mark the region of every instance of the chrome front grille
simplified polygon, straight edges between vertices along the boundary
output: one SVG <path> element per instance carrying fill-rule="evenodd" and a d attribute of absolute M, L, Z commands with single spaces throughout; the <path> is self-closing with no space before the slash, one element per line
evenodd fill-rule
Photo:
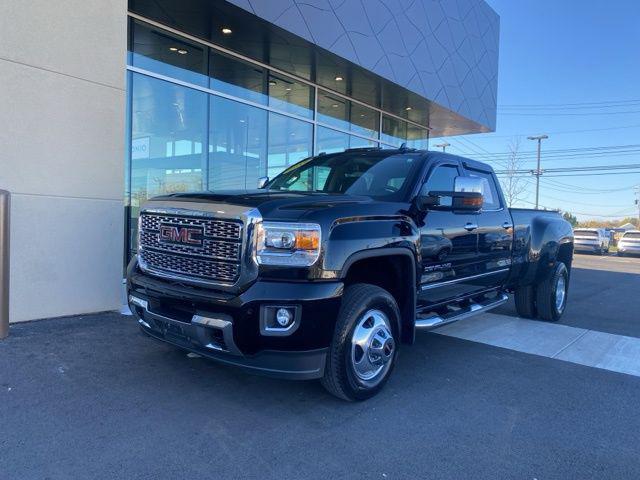
<path fill-rule="evenodd" d="M 241 274 L 242 246 L 242 222 L 238 220 L 230 220 L 197 215 L 148 212 L 142 212 L 140 220 L 139 245 L 139 259 L 141 268 L 153 274 L 200 282 L 234 284 Z"/>
<path fill-rule="evenodd" d="M 141 217 L 141 226 L 143 230 L 158 231 L 161 223 L 166 223 L 178 225 L 200 226 L 204 228 L 205 232 L 205 237 L 209 237 L 221 239 L 240 240 L 242 227 L 240 222 L 203 217 L 194 217 L 171 215 L 143 213 Z"/>
<path fill-rule="evenodd" d="M 206 238 L 203 241 L 203 247 L 197 247 L 185 246 L 177 244 L 159 244 L 158 231 L 143 230 L 140 235 L 140 242 L 143 247 L 153 248 L 154 250 L 169 253 L 191 255 L 205 258 L 211 260 L 211 259 L 240 261 L 240 247 L 240 243 L 214 240 Z"/>

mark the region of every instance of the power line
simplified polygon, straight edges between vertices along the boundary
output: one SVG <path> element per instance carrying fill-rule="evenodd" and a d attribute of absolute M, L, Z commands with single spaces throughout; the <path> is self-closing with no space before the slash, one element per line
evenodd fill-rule
<path fill-rule="evenodd" d="M 629 99 L 625 100 L 612 100 L 593 102 L 560 103 L 536 104 L 503 104 L 500 106 L 507 107 L 558 107 L 571 106 L 594 105 L 610 104 L 623 103 L 631 103 L 640 102 L 640 99 Z"/>
<path fill-rule="evenodd" d="M 544 158 L 555 161 L 560 160 L 580 159 L 610 157 L 619 157 L 634 156 L 640 154 L 640 144 L 631 144 L 629 145 L 598 146 L 566 149 L 558 149 L 546 151 Z M 487 162 L 495 162 L 502 163 L 510 159 L 515 154 L 512 152 L 489 152 L 483 149 L 485 153 L 481 153 L 474 149 L 472 155 Z M 529 162 L 537 158 L 537 152 L 526 151 L 516 155 L 517 160 L 524 162 Z"/>
<path fill-rule="evenodd" d="M 562 167 L 558 168 L 544 169 L 541 173 L 579 172 L 605 170 L 615 170 L 636 169 L 640 168 L 640 162 L 635 164 L 600 165 L 585 167 Z M 531 173 L 531 169 L 515 169 L 513 170 L 496 170 L 495 173 L 500 174 L 510 174 Z"/>
<path fill-rule="evenodd" d="M 570 210 L 563 210 L 568 211 L 573 214 L 588 216 L 596 217 L 613 218 L 619 218 L 624 217 L 629 215 L 629 213 L 621 212 L 623 213 L 609 214 L 596 214 L 592 213 L 578 212 Z M 540 205 L 543 209 L 553 211 L 560 211 L 560 209 Z M 534 203 L 526 200 L 520 200 L 517 202 L 527 203 L 525 204 L 534 205 Z"/>
<path fill-rule="evenodd" d="M 522 116 L 584 116 L 607 115 L 637 114 L 639 114 L 640 110 L 631 110 L 633 111 L 610 112 L 595 112 L 573 113 L 555 113 L 549 112 L 531 113 L 509 112 L 497 112 L 501 115 Z"/>
<path fill-rule="evenodd" d="M 599 204 L 586 203 L 581 201 L 574 201 L 564 198 L 559 198 L 551 196 L 547 194 L 540 194 L 544 197 L 553 200 L 565 203 L 572 203 L 570 204 L 589 206 L 605 208 L 619 208 L 623 207 L 625 208 L 629 208 L 629 204 L 617 204 L 613 205 L 609 204 L 605 205 Z"/>
<path fill-rule="evenodd" d="M 554 111 L 591 110 L 609 108 L 632 107 L 637 107 L 640 103 L 640 102 L 635 102 L 637 103 L 604 105 L 598 106 L 584 106 L 562 107 L 527 107 L 529 108 L 521 107 L 504 107 L 498 106 L 497 110 L 500 112 L 508 112 L 521 111 L 526 112 L 553 113 Z"/>
<path fill-rule="evenodd" d="M 562 177 L 570 177 L 593 176 L 616 175 L 640 174 L 640 170 L 635 171 L 623 171 L 615 172 L 593 173 L 583 173 L 561 174 L 556 174 L 546 175 L 546 177 L 551 177 L 555 178 Z M 520 174 L 516 175 L 517 176 L 521 176 L 525 177 L 530 175 Z M 499 174 L 503 177 L 508 176 L 505 174 Z"/>
<path fill-rule="evenodd" d="M 630 188 L 616 189 L 606 190 L 600 191 L 596 191 L 582 190 L 579 186 L 571 185 L 563 186 L 565 185 L 558 185 L 555 183 L 549 183 L 556 180 L 547 178 L 541 176 L 541 181 L 543 186 L 547 189 L 553 191 L 561 193 L 573 193 L 581 195 L 608 195 L 625 191 L 629 191 Z M 525 177 L 519 177 L 522 178 L 527 178 Z"/>
<path fill-rule="evenodd" d="M 640 149 L 640 144 L 624 144 L 622 145 L 606 145 L 583 147 L 571 148 L 553 149 L 545 150 L 545 153 L 557 154 L 560 153 L 574 153 L 598 151 Z M 509 156 L 513 153 L 510 151 L 490 152 L 483 149 L 485 153 L 482 155 L 499 156 L 503 156 L 507 155 Z M 527 150 L 518 153 L 520 156 L 525 155 L 535 155 L 538 150 Z"/>
<path fill-rule="evenodd" d="M 579 133 L 597 132 L 618 130 L 640 128 L 640 124 L 633 125 L 628 125 L 611 127 L 588 129 L 569 130 L 551 131 L 546 133 L 552 135 L 559 135 Z M 486 134 L 480 134 L 475 136 L 476 141 L 481 139 L 486 140 L 504 138 L 524 137 L 530 134 L 528 133 L 517 133 L 502 135 L 495 135 L 491 133 Z"/>
<path fill-rule="evenodd" d="M 590 187 L 586 187 L 581 185 L 574 185 L 565 183 L 555 180 L 547 179 L 543 177 L 542 180 L 547 183 L 563 189 L 558 191 L 566 192 L 567 188 L 575 190 L 579 190 L 581 194 L 605 194 L 624 191 L 630 190 L 634 185 L 620 188 L 606 189 L 599 189 Z"/>

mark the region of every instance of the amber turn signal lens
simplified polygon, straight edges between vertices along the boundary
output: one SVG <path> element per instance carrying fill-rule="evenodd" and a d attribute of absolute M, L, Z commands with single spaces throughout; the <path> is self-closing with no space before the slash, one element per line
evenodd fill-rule
<path fill-rule="evenodd" d="M 464 198 L 463 201 L 463 205 L 473 207 L 481 207 L 483 202 L 482 196 L 478 198 Z"/>
<path fill-rule="evenodd" d="M 297 249 L 306 250 L 318 250 L 320 241 L 318 231 L 306 231 L 300 230 L 296 232 L 296 240 L 295 244 Z"/>

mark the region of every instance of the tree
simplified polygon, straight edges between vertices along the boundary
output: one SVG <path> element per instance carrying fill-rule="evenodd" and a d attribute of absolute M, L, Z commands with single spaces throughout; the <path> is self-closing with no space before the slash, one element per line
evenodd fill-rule
<path fill-rule="evenodd" d="M 519 155 L 520 143 L 520 138 L 515 138 L 510 141 L 508 146 L 509 154 L 506 165 L 505 164 L 506 175 L 502 181 L 503 192 L 508 205 L 510 207 L 525 197 L 526 185 L 523 181 L 523 179 L 517 172 L 521 166 L 521 160 Z"/>
<path fill-rule="evenodd" d="M 575 227 L 578 223 L 577 217 L 572 214 L 569 212 L 564 212 L 563 215 L 562 215 L 565 220 L 570 223 L 572 227 Z"/>

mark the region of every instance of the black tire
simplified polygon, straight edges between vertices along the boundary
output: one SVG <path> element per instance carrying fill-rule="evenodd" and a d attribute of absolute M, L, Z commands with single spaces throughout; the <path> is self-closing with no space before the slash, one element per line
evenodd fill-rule
<path fill-rule="evenodd" d="M 321 380 L 322 385 L 332 394 L 339 398 L 349 401 L 361 401 L 370 398 L 378 393 L 384 386 L 391 374 L 397 359 L 397 353 L 399 341 L 399 333 L 400 313 L 396 302 L 392 295 L 382 288 L 368 284 L 355 284 L 346 288 L 343 297 L 335 328 L 333 339 L 328 353 L 324 376 Z M 367 312 L 375 309 L 381 311 L 387 316 L 390 323 L 394 343 L 386 371 L 375 386 L 369 386 L 358 378 L 352 363 L 352 348 L 351 339 L 357 326 Z"/>
<path fill-rule="evenodd" d="M 523 318 L 533 319 L 537 317 L 536 300 L 536 289 L 532 284 L 527 286 L 519 287 L 515 292 L 514 298 L 515 302 L 516 310 L 519 316 Z"/>
<path fill-rule="evenodd" d="M 559 320 L 564 312 L 566 306 L 569 281 L 569 273 L 564 263 L 558 262 L 553 267 L 545 279 L 537 285 L 536 300 L 537 309 L 539 318 L 546 321 L 555 322 Z M 557 304 L 556 288 L 561 278 L 564 278 L 564 295 L 560 305 Z"/>

